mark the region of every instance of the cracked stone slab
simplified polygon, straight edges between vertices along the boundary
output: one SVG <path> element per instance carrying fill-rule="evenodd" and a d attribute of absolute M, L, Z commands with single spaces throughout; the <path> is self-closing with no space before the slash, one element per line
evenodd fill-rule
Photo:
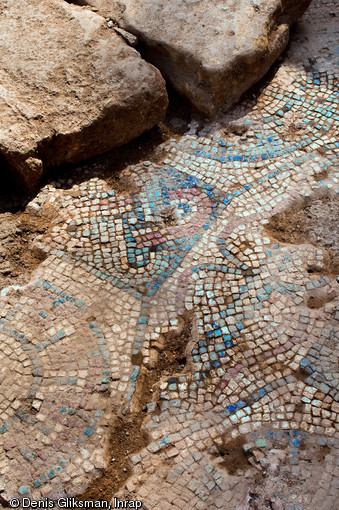
<path fill-rule="evenodd" d="M 137 51 L 127 45 L 107 24 L 103 17 L 87 9 L 58 0 L 5 0 L 0 7 L 1 21 L 0 34 L 0 153 L 16 171 L 27 187 L 32 188 L 38 183 L 45 169 L 62 163 L 78 161 L 109 150 L 134 138 L 151 128 L 164 117 L 167 106 L 167 96 L 165 83 L 159 71 L 142 59 Z"/>
<path fill-rule="evenodd" d="M 311 0 L 278 0 L 212 0 L 123 0 L 122 4 L 126 7 L 121 23 L 124 28 L 137 36 L 142 45 L 142 52 L 146 59 L 157 67 L 180 94 L 186 96 L 195 107 L 204 114 L 210 117 L 216 113 L 218 109 L 228 107 L 237 102 L 243 93 L 267 73 L 270 67 L 286 47 L 289 39 L 290 27 L 304 13 Z M 100 9 L 100 0 L 97 3 Z"/>

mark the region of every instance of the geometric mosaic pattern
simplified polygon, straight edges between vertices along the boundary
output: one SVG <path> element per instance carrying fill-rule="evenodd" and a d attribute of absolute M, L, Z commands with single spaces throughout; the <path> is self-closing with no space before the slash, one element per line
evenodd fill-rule
<path fill-rule="evenodd" d="M 64 200 L 63 209 L 65 224 L 53 240 L 61 249 L 68 240 L 67 252 L 60 251 L 59 255 L 72 257 L 75 263 L 104 280 L 133 292 L 137 299 L 154 295 L 161 285 L 183 261 L 186 254 L 196 243 L 225 206 L 226 201 L 222 193 L 208 185 L 173 169 L 163 169 L 151 174 L 145 168 L 137 171 L 134 182 L 143 191 L 118 195 L 114 190 L 106 191 L 103 183 L 95 182 L 88 186 L 82 186 L 78 197 Z M 74 213 L 78 214 L 76 220 L 72 219 Z"/>
<path fill-rule="evenodd" d="M 60 181 L 48 183 L 28 206 L 32 214 L 42 215 L 45 207 L 53 207 L 57 213 L 46 233 L 36 239 L 36 245 L 48 255 L 25 288 L 2 290 L 0 313 L 0 481 L 1 499 L 26 495 L 34 499 L 79 494 L 108 463 L 107 444 L 114 414 L 129 414 L 141 392 L 149 397 L 142 412 L 142 428 L 150 438 L 146 447 L 129 455 L 130 477 L 113 497 L 141 499 L 147 509 L 230 509 L 336 510 L 338 498 L 338 350 L 339 290 L 337 277 L 327 271 L 328 250 L 318 245 L 278 243 L 267 231 L 267 223 L 274 214 L 311 200 L 338 200 L 338 28 L 334 2 L 315 0 L 294 33 L 286 57 L 253 97 L 249 95 L 219 122 L 201 125 L 193 120 L 186 135 L 163 143 L 164 162 L 146 161 L 122 171 L 122 178 L 127 176 L 131 185 L 120 190 L 91 173 L 90 167 L 81 184 Z M 191 330 L 184 332 L 186 366 L 173 365 L 171 372 L 160 375 L 152 393 L 144 391 L 141 374 L 151 365 L 156 345 L 159 367 L 162 360 L 161 342 L 180 336 L 187 313 L 192 317 Z M 319 308 L 308 307 L 308 296 L 317 294 L 327 297 Z"/>
<path fill-rule="evenodd" d="M 29 488 L 39 488 L 57 476 L 81 450 L 94 447 L 98 438 L 93 442 L 93 435 L 97 432 L 106 405 L 104 394 L 107 390 L 110 372 L 110 356 L 104 336 L 94 323 L 88 322 L 86 304 L 49 282 L 40 280 L 26 288 L 14 306 L 3 306 L 0 322 L 0 336 L 2 348 L 1 379 L 2 394 L 0 430 L 3 447 L 11 461 L 3 478 L 4 483 L 18 479 L 22 485 L 18 487 L 19 494 L 29 493 Z M 57 456 L 51 454 L 56 446 L 59 451 Z M 70 441 L 74 446 L 71 451 L 68 446 Z M 84 401 L 89 404 L 84 408 Z M 94 467 L 87 461 L 89 467 Z"/>
<path fill-rule="evenodd" d="M 307 383 L 320 389 L 325 394 L 330 396 L 338 403 L 339 391 L 338 352 L 339 331 L 337 326 L 333 324 L 332 328 L 324 329 L 317 343 L 312 346 L 307 355 L 301 362 L 301 367 L 309 376 L 306 380 Z"/>

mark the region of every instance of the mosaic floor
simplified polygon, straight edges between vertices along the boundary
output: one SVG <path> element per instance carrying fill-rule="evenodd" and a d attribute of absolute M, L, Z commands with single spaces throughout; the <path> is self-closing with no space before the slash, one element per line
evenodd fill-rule
<path fill-rule="evenodd" d="M 84 178 L 81 184 L 48 183 L 27 207 L 31 214 L 42 215 L 46 206 L 58 212 L 47 233 L 36 239 L 36 247 L 48 255 L 25 287 L 1 289 L 0 326 L 0 501 L 25 495 L 35 500 L 79 494 L 110 460 L 105 453 L 114 413 L 137 412 L 139 395 L 146 397 L 143 428 L 148 434 L 148 445 L 130 456 L 131 475 L 114 496 L 142 501 L 146 509 L 216 509 L 337 510 L 339 497 L 338 365 L 339 345 L 338 225 L 329 228 L 325 243 L 318 234 L 295 242 L 282 242 L 272 226 L 272 215 L 285 221 L 288 215 L 318 203 L 324 209 L 316 227 L 321 230 L 338 207 L 338 6 L 335 2 L 315 0 L 294 34 L 286 58 L 256 96 L 244 101 L 220 122 L 203 126 L 193 121 L 186 136 L 164 142 L 164 163 L 142 162 L 122 172 L 129 184 L 125 190 L 111 188 L 103 178 Z M 148 389 L 142 384 L 164 355 L 164 348 L 186 333 L 181 359 Z"/>

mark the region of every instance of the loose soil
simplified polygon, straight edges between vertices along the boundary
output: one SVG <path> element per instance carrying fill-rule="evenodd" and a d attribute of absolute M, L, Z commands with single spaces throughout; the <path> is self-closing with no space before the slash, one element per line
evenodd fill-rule
<path fill-rule="evenodd" d="M 289 210 L 277 214 L 272 217 L 266 228 L 267 232 L 274 238 L 279 241 L 284 243 L 295 244 L 309 243 L 325 249 L 328 255 L 326 263 L 322 272 L 326 274 L 335 275 L 339 275 L 339 198 L 324 197 L 319 199 L 313 199 L 309 205 L 299 206 L 293 207 Z M 309 268 L 309 273 L 316 272 L 316 269 Z"/>
<path fill-rule="evenodd" d="M 93 501 L 102 500 L 110 502 L 115 493 L 119 490 L 131 474 L 131 466 L 129 462 L 130 457 L 144 448 L 149 443 L 149 439 L 147 435 L 142 429 L 142 423 L 144 419 L 144 415 L 136 413 L 128 413 L 125 415 L 116 416 L 113 424 L 111 430 L 108 450 L 106 454 L 107 466 L 100 477 L 94 480 L 77 499 L 79 501 Z"/>
<path fill-rule="evenodd" d="M 223 442 L 221 445 L 214 443 L 217 450 L 216 457 L 221 457 L 221 461 L 218 466 L 225 468 L 230 475 L 234 475 L 239 473 L 239 471 L 246 471 L 252 468 L 248 461 L 248 456 L 245 452 L 243 448 L 245 443 L 245 439 L 243 436 L 239 436 L 227 442 L 227 436 L 222 437 Z"/>
<path fill-rule="evenodd" d="M 314 292 L 314 294 L 309 295 L 306 301 L 307 306 L 311 309 L 317 309 L 321 308 L 326 304 L 333 301 L 336 297 L 337 295 L 335 291 L 330 292 L 332 293 L 326 295 L 325 293 L 318 292 Z"/>
<path fill-rule="evenodd" d="M 310 375 L 301 365 L 297 370 L 293 371 L 293 375 L 297 380 L 303 382 L 301 383 L 305 383 L 306 380 Z"/>
<path fill-rule="evenodd" d="M 322 181 L 327 178 L 327 177 L 329 173 L 329 169 L 327 168 L 328 169 L 324 170 L 321 172 L 314 173 L 314 178 L 317 182 Z"/>
<path fill-rule="evenodd" d="M 177 383 L 177 378 L 187 370 L 189 353 L 191 349 L 191 345 L 194 328 L 194 312 L 188 311 L 183 314 L 180 318 L 179 330 L 171 331 L 162 335 L 158 341 L 151 344 L 150 355 L 150 361 L 146 364 L 142 364 L 138 378 L 136 390 L 132 402 L 132 409 L 139 411 L 147 411 L 146 403 L 158 401 L 159 395 L 159 383 L 164 380 L 168 380 L 170 384 Z"/>
<path fill-rule="evenodd" d="M 28 282 L 30 275 L 33 271 L 46 257 L 44 253 L 32 245 L 37 235 L 44 234 L 48 229 L 55 214 L 54 210 L 50 207 L 46 207 L 37 215 L 33 215 L 23 212 L 14 214 L 10 213 L 0 214 L 0 289 L 14 285 L 23 285 Z"/>
<path fill-rule="evenodd" d="M 320 445 L 317 456 L 317 461 L 320 462 L 324 462 L 326 455 L 331 454 L 331 449 L 326 445 Z"/>
<path fill-rule="evenodd" d="M 131 412 L 116 416 L 111 429 L 106 458 L 108 465 L 99 478 L 93 480 L 88 487 L 77 499 L 81 501 L 88 501 L 101 500 L 110 501 L 131 474 L 130 457 L 145 448 L 149 442 L 149 438 L 143 429 L 143 423 L 146 417 L 147 403 L 158 402 L 160 382 L 183 372 L 187 362 L 187 351 L 192 335 L 194 316 L 194 312 L 188 312 L 183 315 L 178 330 L 169 332 L 162 335 L 162 342 L 151 348 L 156 350 L 159 355 L 153 364 L 145 365 L 141 355 L 132 357 L 132 362 L 135 366 L 141 363 L 141 367 L 131 405 Z M 159 403 L 157 409 L 160 413 Z"/>

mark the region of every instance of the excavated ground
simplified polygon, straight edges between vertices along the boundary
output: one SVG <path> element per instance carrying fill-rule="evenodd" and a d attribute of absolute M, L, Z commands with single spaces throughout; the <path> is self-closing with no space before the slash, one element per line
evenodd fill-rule
<path fill-rule="evenodd" d="M 339 271 L 339 199 L 336 197 L 326 196 L 318 199 L 314 198 L 307 204 L 293 206 L 289 209 L 272 217 L 267 228 L 268 232 L 277 240 L 284 243 L 295 244 L 309 243 L 317 247 L 325 248 L 327 254 L 326 261 L 324 266 L 321 271 L 325 274 L 338 275 Z M 311 273 L 317 270 L 309 267 L 308 272 Z"/>
<path fill-rule="evenodd" d="M 303 25 L 296 28 L 288 51 L 270 74 L 231 111 L 211 125 L 194 116 L 187 105 L 170 90 L 171 104 L 163 124 L 126 146 L 82 164 L 55 169 L 35 196 L 17 198 L 15 188 L 1 189 L 0 208 L 0 507 L 8 507 L 11 497 L 39 499 L 75 495 L 80 500 L 140 499 L 148 510 L 234 510 L 336 510 L 338 498 L 339 302 L 339 214 L 336 130 L 337 84 L 333 66 L 336 37 L 332 3 L 315 1 Z"/>
<path fill-rule="evenodd" d="M 94 480 L 77 500 L 88 501 L 103 500 L 110 502 L 113 493 L 117 493 L 131 474 L 131 466 L 127 459 L 138 453 L 151 442 L 143 426 L 147 410 L 147 404 L 154 403 L 156 412 L 160 413 L 160 392 L 159 385 L 162 381 L 180 376 L 187 368 L 187 358 L 192 335 L 194 314 L 187 312 L 181 319 L 179 328 L 164 335 L 151 348 L 151 363 L 144 364 L 142 357 L 134 357 L 132 365 L 140 365 L 140 372 L 131 406 L 131 412 L 115 415 L 110 431 L 107 455 L 107 468 L 100 477 Z"/>

